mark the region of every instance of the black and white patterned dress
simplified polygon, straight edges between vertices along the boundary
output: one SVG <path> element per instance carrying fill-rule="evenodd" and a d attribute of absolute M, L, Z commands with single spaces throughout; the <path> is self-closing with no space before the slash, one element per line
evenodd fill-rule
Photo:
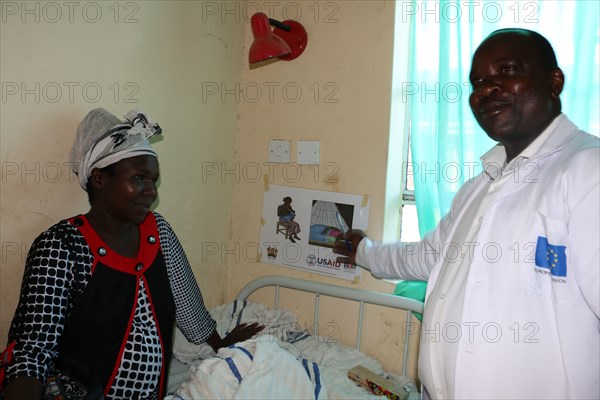
<path fill-rule="evenodd" d="M 155 399 L 163 395 L 166 387 L 166 373 L 171 354 L 171 345 L 174 320 L 189 341 L 198 344 L 204 342 L 214 332 L 215 322 L 209 315 L 185 254 L 173 230 L 163 217 L 156 213 L 151 213 L 140 226 L 140 248 L 135 258 L 124 257 L 112 251 L 95 232 L 84 216 L 78 216 L 58 223 L 39 236 L 30 249 L 26 264 L 19 303 L 9 333 L 9 345 L 12 349 L 11 360 L 5 371 L 5 384 L 19 376 L 29 376 L 45 382 L 48 376 L 58 370 L 84 383 L 89 388 L 100 387 L 106 397 L 112 399 Z"/>

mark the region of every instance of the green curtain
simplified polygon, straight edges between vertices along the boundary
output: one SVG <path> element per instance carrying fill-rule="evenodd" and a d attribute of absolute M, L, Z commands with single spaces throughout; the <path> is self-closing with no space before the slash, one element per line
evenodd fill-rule
<path fill-rule="evenodd" d="M 420 236 L 434 228 L 450 207 L 453 196 L 464 183 L 482 170 L 479 157 L 495 144 L 476 123 L 468 104 L 468 98 L 471 91 L 468 78 L 472 55 L 480 42 L 491 32 L 499 28 L 518 27 L 538 31 L 548 39 L 555 49 L 559 65 L 565 73 L 566 81 L 562 96 L 563 112 L 580 128 L 597 135 L 599 122 L 599 85 L 600 73 L 598 68 L 600 1 L 552 1 L 502 2 L 484 1 L 471 3 L 460 1 L 422 2 L 396 3 L 412 15 L 409 81 L 404 86 L 403 95 L 409 102 L 412 162 L 409 169 L 413 174 Z"/>

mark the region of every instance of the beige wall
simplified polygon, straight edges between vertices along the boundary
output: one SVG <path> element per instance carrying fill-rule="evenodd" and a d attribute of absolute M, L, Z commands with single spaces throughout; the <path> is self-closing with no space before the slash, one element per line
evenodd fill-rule
<path fill-rule="evenodd" d="M 88 210 L 85 195 L 67 171 L 68 154 L 77 123 L 87 110 L 100 105 L 122 115 L 132 107 L 142 107 L 162 125 L 165 139 L 156 144 L 162 171 L 158 210 L 170 220 L 187 251 L 209 307 L 231 299 L 240 287 L 259 275 L 280 274 L 349 286 L 345 281 L 254 262 L 243 247 L 260 241 L 262 203 L 265 187 L 263 180 L 245 173 L 260 164 L 272 184 L 370 195 L 371 205 L 368 233 L 376 239 L 383 236 L 390 115 L 394 22 L 393 1 L 367 0 L 363 1 L 296 1 L 260 2 L 143 1 L 118 3 L 118 16 L 113 2 L 79 2 L 71 17 L 67 7 L 57 22 L 55 11 L 38 2 L 38 15 L 23 14 L 23 2 L 4 2 L 1 29 L 1 77 L 4 97 L 1 104 L 1 218 L 0 317 L 3 343 L 16 304 L 26 251 L 37 234 L 62 218 Z M 259 7 L 277 19 L 300 19 L 310 35 L 306 53 L 296 60 L 249 69 L 247 57 L 252 38 L 248 17 Z M 364 322 L 378 328 L 363 339 L 362 349 L 379 358 L 386 367 L 399 372 L 404 314 L 376 312 Z M 291 139 L 293 163 L 298 140 L 320 140 L 322 161 L 319 167 L 302 167 L 300 181 L 292 182 L 281 169 L 266 167 L 270 139 Z M 322 301 L 320 333 L 353 345 L 355 310 L 343 302 Z M 300 320 L 307 323 L 311 315 L 300 308 L 307 300 L 287 292 L 282 304 L 300 314 Z M 394 286 L 364 274 L 358 288 L 390 292 Z M 96 5 L 103 16 L 94 24 Z M 103 90 L 97 102 L 94 88 Z M 264 291 L 255 300 L 266 300 Z M 63 91 L 56 99 L 56 85 Z"/>
<path fill-rule="evenodd" d="M 242 249 L 260 241 L 262 201 L 266 187 L 263 180 L 256 182 L 253 166 L 262 164 L 269 183 L 296 187 L 370 195 L 371 201 L 368 232 L 374 238 L 382 239 L 385 206 L 391 97 L 394 32 L 394 3 L 389 1 L 353 1 L 321 2 L 317 11 L 313 2 L 285 2 L 271 17 L 282 20 L 301 10 L 301 20 L 309 34 L 307 49 L 301 57 L 290 62 L 278 62 L 258 68 L 249 69 L 245 51 L 241 87 L 247 89 L 248 95 L 240 99 L 240 118 L 237 128 L 235 160 L 241 179 L 234 187 L 232 218 L 232 247 Z M 364 272 L 362 283 L 352 285 L 346 281 L 276 266 L 255 263 L 243 254 L 238 260 L 229 257 L 231 275 L 227 296 L 231 297 L 247 282 L 258 276 L 278 274 L 370 290 L 392 292 L 393 285 L 373 278 Z M 402 349 L 402 325 L 406 316 L 382 312 L 368 318 L 367 325 L 379 327 L 363 338 L 361 348 L 381 360 L 386 367 L 399 372 Z M 270 139 L 283 139 L 292 141 L 291 162 L 296 162 L 297 141 L 302 140 L 320 140 L 320 166 L 301 166 L 301 178 L 296 182 L 296 173 L 287 174 L 284 166 L 268 167 L 268 147 Z M 345 302 L 329 300 L 321 301 L 320 332 L 349 344 L 354 344 L 357 308 Z M 308 324 L 312 314 L 311 300 L 286 292 L 283 304 L 300 315 L 302 321 Z M 246 50 L 252 41 L 251 31 L 245 30 Z M 270 295 L 261 294 L 255 298 L 264 302 Z M 263 89 L 262 97 L 255 96 L 257 86 Z M 252 171 L 252 175 L 244 176 L 243 170 Z M 286 171 L 298 171 L 295 166 Z M 268 90 L 273 87 L 272 98 Z"/>
<path fill-rule="evenodd" d="M 202 20 L 203 3 L 195 1 L 168 2 L 160 1 L 118 3 L 118 14 L 113 2 L 73 2 L 79 4 L 70 17 L 68 8 L 62 8 L 62 17 L 54 22 L 57 14 L 41 2 L 28 2 L 27 8 L 39 14 L 22 14 L 24 2 L 3 2 L 0 30 L 2 99 L 1 105 L 1 231 L 2 257 L 0 271 L 0 319 L 2 323 L 2 343 L 6 342 L 8 327 L 17 301 L 26 252 L 37 235 L 53 223 L 88 209 L 86 195 L 68 171 L 69 152 L 79 120 L 92 108 L 102 106 L 121 116 L 134 107 L 142 107 L 163 127 L 164 139 L 155 144 L 161 163 L 161 176 L 158 210 L 171 222 L 187 251 L 208 303 L 214 305 L 225 301 L 220 290 L 226 283 L 226 263 L 217 261 L 203 263 L 199 241 L 227 241 L 229 237 L 229 221 L 233 184 L 201 182 L 199 163 L 203 160 L 222 160 L 232 163 L 238 104 L 232 103 L 207 104 L 202 102 L 202 81 L 239 81 L 242 67 L 243 24 L 223 24 L 220 20 Z M 94 88 L 101 88 L 99 96 Z"/>

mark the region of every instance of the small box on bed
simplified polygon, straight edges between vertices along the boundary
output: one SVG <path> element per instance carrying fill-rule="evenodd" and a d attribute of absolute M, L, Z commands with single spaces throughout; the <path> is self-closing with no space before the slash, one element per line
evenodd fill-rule
<path fill-rule="evenodd" d="M 376 395 L 385 396 L 391 400 L 404 400 L 408 398 L 409 392 L 396 383 L 389 380 L 360 365 L 351 369 L 348 373 L 348 377 L 355 382 L 366 388 Z"/>

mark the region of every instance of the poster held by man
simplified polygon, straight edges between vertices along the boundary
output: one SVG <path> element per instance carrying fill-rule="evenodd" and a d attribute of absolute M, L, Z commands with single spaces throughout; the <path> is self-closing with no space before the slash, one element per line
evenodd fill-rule
<path fill-rule="evenodd" d="M 270 185 L 264 196 L 263 209 L 263 223 L 261 231 L 261 262 L 295 268 L 352 281 L 361 281 L 361 269 L 352 264 L 338 262 L 332 250 L 334 241 L 350 229 L 367 229 L 370 200 L 368 196 L 306 189 L 274 185 Z"/>

